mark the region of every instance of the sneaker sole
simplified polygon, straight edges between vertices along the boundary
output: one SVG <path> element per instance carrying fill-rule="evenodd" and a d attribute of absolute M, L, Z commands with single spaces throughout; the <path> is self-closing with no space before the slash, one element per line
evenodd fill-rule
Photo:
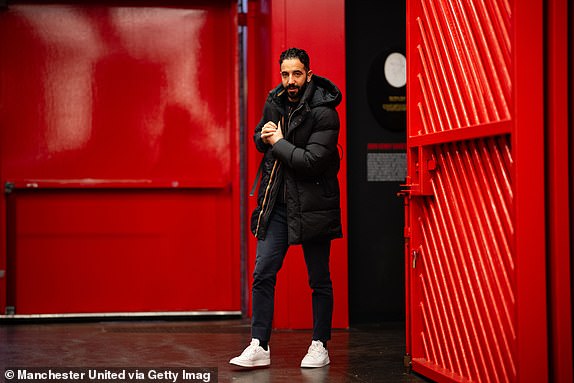
<path fill-rule="evenodd" d="M 318 368 L 326 366 L 330 364 L 330 360 L 328 358 L 324 364 L 307 364 L 301 363 L 301 368 Z"/>
<path fill-rule="evenodd" d="M 233 365 L 239 366 L 241 367 L 248 368 L 263 367 L 268 366 L 271 364 L 270 359 L 266 360 L 262 360 L 252 363 L 245 363 L 241 361 L 235 360 L 232 359 L 229 363 Z"/>

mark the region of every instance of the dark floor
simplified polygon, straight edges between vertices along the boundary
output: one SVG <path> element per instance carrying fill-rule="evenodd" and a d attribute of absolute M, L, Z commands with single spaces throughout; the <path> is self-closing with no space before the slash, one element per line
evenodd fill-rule
<path fill-rule="evenodd" d="M 289 382 L 429 382 L 418 375 L 406 373 L 403 365 L 404 345 L 403 324 L 390 324 L 359 326 L 346 330 L 335 330 L 329 345 L 331 365 L 320 369 L 300 369 L 299 364 L 310 343 L 310 331 L 275 331 L 270 342 L 272 365 L 268 368 L 253 370 L 238 369 L 228 363 L 229 359 L 239 354 L 250 341 L 249 323 L 244 320 L 227 320 L 191 321 L 175 320 L 86 322 L 82 323 L 0 323 L 0 376 L 4 374 L 4 369 L 11 367 L 70 367 L 101 368 L 125 367 L 132 368 L 146 368 L 217 367 L 218 382 L 248 382 L 252 383 Z"/>

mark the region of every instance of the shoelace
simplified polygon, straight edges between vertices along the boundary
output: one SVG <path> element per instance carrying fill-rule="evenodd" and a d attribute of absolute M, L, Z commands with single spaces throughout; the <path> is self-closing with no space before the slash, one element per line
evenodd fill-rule
<path fill-rule="evenodd" d="M 242 356 L 246 357 L 248 356 L 252 356 L 256 353 L 259 346 L 256 344 L 257 343 L 253 341 L 249 344 L 251 345 L 247 347 L 242 354 Z"/>
<path fill-rule="evenodd" d="M 324 353 L 324 349 L 320 343 L 316 342 L 312 342 L 311 346 L 309 348 L 308 352 L 311 357 L 316 358 L 322 357 Z"/>

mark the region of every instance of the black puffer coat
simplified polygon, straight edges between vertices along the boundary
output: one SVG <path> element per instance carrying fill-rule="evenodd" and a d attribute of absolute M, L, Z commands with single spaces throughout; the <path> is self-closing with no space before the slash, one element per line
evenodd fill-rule
<path fill-rule="evenodd" d="M 283 193 L 287 207 L 288 239 L 289 244 L 299 244 L 306 241 L 318 239 L 334 239 L 342 236 L 339 186 L 337 175 L 340 165 L 338 145 L 338 137 L 340 125 L 338 114 L 335 108 L 341 101 L 342 95 L 338 88 L 328 79 L 313 75 L 304 92 L 298 105 L 288 119 L 285 115 L 285 103 L 287 98 L 282 84 L 270 92 L 263 110 L 263 116 L 255 131 L 254 138 L 257 149 L 264 153 L 261 181 L 258 196 L 258 205 L 252 214 L 251 230 L 259 240 L 265 237 L 270 215 L 277 200 L 278 193 Z M 280 122 L 285 138 L 276 142 L 274 146 L 263 143 L 261 139 L 261 129 L 267 121 Z"/>

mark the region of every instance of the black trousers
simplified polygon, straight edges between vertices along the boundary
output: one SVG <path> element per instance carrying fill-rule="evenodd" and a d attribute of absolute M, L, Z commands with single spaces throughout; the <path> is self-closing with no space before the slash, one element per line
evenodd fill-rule
<path fill-rule="evenodd" d="M 274 306 L 275 287 L 277 274 L 281 268 L 288 249 L 286 207 L 282 204 L 275 207 L 271 216 L 265 239 L 258 241 L 255 268 L 253 275 L 254 279 L 252 289 L 252 337 L 264 341 L 269 341 L 271 335 Z M 333 292 L 329 266 L 331 240 L 322 240 L 303 243 L 302 246 L 308 273 L 309 284 L 312 290 L 313 328 L 313 340 L 328 341 L 331 337 L 332 318 L 333 308 Z"/>

